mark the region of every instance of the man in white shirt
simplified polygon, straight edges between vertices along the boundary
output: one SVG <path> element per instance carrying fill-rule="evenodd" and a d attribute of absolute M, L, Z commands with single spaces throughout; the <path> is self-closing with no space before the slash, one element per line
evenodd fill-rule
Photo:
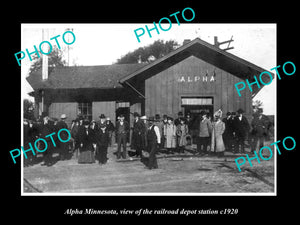
<path fill-rule="evenodd" d="M 148 122 L 149 120 L 149 127 L 147 131 L 147 144 L 149 155 L 149 159 L 147 164 L 146 162 L 146 166 L 150 169 L 156 169 L 158 168 L 156 156 L 157 149 L 157 145 L 160 144 L 161 140 L 161 136 L 159 130 L 159 129 L 155 124 L 154 126 L 154 121 L 155 121 L 154 117 L 149 117 Z"/>

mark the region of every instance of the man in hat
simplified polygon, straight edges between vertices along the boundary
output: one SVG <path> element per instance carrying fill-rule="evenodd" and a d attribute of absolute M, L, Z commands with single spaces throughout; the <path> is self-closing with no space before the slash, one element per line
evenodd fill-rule
<path fill-rule="evenodd" d="M 233 132 L 233 121 L 231 112 L 227 112 L 226 116 L 222 121 L 224 122 L 225 126 L 225 130 L 223 134 L 223 139 L 226 151 L 233 151 L 233 141 L 234 137 Z"/>
<path fill-rule="evenodd" d="M 111 146 L 112 144 L 112 135 L 115 129 L 114 125 L 109 117 L 107 117 L 106 120 L 106 124 L 109 135 L 109 141 L 108 146 Z"/>
<path fill-rule="evenodd" d="M 169 153 L 174 154 L 174 150 L 176 147 L 176 127 L 173 122 L 173 118 L 171 117 L 167 117 L 167 124 L 164 125 L 164 134 L 163 132 L 165 142 L 164 143 L 164 147 L 166 148 L 168 155 Z"/>
<path fill-rule="evenodd" d="M 237 111 L 237 115 L 234 120 L 233 122 L 233 126 L 236 138 L 235 152 L 239 152 L 239 146 L 241 146 L 241 153 L 245 153 L 245 143 L 244 143 L 248 134 L 250 127 L 247 118 L 243 115 L 244 111 L 242 109 L 238 109 Z"/>
<path fill-rule="evenodd" d="M 58 142 L 59 147 L 60 151 L 60 160 L 65 160 L 67 158 L 68 154 L 68 149 L 69 143 L 63 142 Z M 65 121 L 67 117 L 66 114 L 62 114 L 61 116 L 61 120 L 57 122 L 56 127 L 58 132 L 61 129 L 68 129 L 68 127 Z M 68 139 L 68 134 L 65 132 L 61 132 L 61 139 L 64 140 Z"/>
<path fill-rule="evenodd" d="M 127 154 L 126 148 L 127 140 L 127 135 L 129 134 L 130 128 L 129 124 L 128 122 L 124 120 L 124 115 L 120 115 L 120 119 L 116 124 L 116 134 L 118 146 L 117 151 L 117 159 L 120 159 L 121 157 L 121 145 L 123 145 L 123 147 L 122 158 L 125 159 Z"/>
<path fill-rule="evenodd" d="M 107 156 L 107 152 L 109 141 L 109 132 L 107 124 L 106 123 L 104 124 L 100 124 L 96 132 L 97 151 L 96 157 L 99 163 L 99 165 L 106 164 L 107 160 L 108 160 Z"/>
<path fill-rule="evenodd" d="M 251 146 L 251 151 L 253 154 L 256 149 L 258 141 L 259 143 L 259 149 L 263 147 L 264 145 L 264 141 L 267 135 L 268 131 L 267 129 L 269 124 L 269 120 L 267 116 L 263 115 L 263 111 L 260 107 L 255 114 L 254 112 L 252 123 L 251 121 L 251 125 L 252 126 L 251 137 L 252 141 Z"/>
<path fill-rule="evenodd" d="M 201 111 L 200 116 L 199 126 L 199 130 L 197 146 L 197 150 L 199 154 L 206 154 L 207 152 L 207 147 L 209 144 L 210 137 L 212 130 L 212 126 L 211 121 L 207 118 L 207 114 L 203 111 Z M 203 150 L 201 150 L 201 148 L 203 145 Z"/>
<path fill-rule="evenodd" d="M 79 126 L 83 126 L 83 121 L 84 119 L 82 115 L 78 115 L 78 118 L 77 119 L 79 123 Z"/>
<path fill-rule="evenodd" d="M 147 146 L 149 154 L 149 158 L 147 163 L 146 161 L 145 163 L 149 170 L 153 169 L 157 169 L 158 167 L 156 156 L 157 149 L 157 145 L 160 144 L 161 140 L 161 137 L 159 132 L 159 128 L 155 125 L 154 126 L 154 121 L 155 121 L 154 117 L 149 117 L 148 122 L 149 120 L 149 127 L 147 130 Z"/>
<path fill-rule="evenodd" d="M 132 131 L 132 133 L 131 148 L 134 149 L 136 151 L 136 155 L 137 157 L 141 156 L 142 146 L 142 138 L 144 127 L 143 122 L 139 119 L 140 115 L 136 112 L 133 113 L 134 119 Z"/>
<path fill-rule="evenodd" d="M 106 118 L 104 114 L 102 114 L 99 116 L 100 119 L 97 123 L 98 128 L 101 124 L 102 126 L 105 125 L 106 119 Z"/>
<path fill-rule="evenodd" d="M 44 163 L 40 165 L 45 166 L 51 166 L 53 163 L 52 154 L 53 144 L 50 138 L 45 138 L 45 139 L 47 143 L 47 148 L 43 153 L 43 157 Z M 50 122 L 50 118 L 47 116 L 46 115 L 43 119 L 43 121 L 40 127 L 40 132 L 39 130 L 40 135 L 39 136 L 44 138 L 46 136 L 54 132 L 54 128 L 52 123 Z M 45 149 L 45 145 L 44 142 L 41 142 L 40 149 Z"/>
<path fill-rule="evenodd" d="M 192 118 L 190 113 L 188 112 L 186 115 L 185 122 L 186 120 L 186 124 L 188 127 L 188 132 L 187 141 L 188 143 L 186 144 L 191 145 L 193 143 L 194 133 L 194 123 L 193 118 Z"/>
<path fill-rule="evenodd" d="M 183 114 L 180 110 L 178 113 L 178 119 L 177 117 L 174 121 L 175 126 L 176 126 L 180 124 L 180 120 L 183 116 Z"/>
<path fill-rule="evenodd" d="M 156 114 L 155 117 L 154 125 L 158 127 L 159 129 L 160 134 L 162 140 L 162 137 L 163 135 L 162 136 L 164 124 L 162 120 L 161 119 L 159 114 Z M 158 150 L 162 149 L 163 146 L 162 145 L 163 141 L 161 140 L 160 145 L 158 145 Z"/>

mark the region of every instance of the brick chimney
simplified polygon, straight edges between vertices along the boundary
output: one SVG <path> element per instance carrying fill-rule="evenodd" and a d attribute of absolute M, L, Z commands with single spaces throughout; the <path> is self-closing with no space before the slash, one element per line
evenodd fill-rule
<path fill-rule="evenodd" d="M 192 40 L 188 39 L 184 39 L 183 44 L 184 45 L 190 42 Z"/>

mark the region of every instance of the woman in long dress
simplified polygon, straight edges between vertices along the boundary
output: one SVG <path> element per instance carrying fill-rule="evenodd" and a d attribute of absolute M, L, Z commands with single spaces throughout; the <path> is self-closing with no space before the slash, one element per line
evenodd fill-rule
<path fill-rule="evenodd" d="M 80 126 L 78 132 L 79 150 L 80 154 L 78 158 L 78 163 L 95 163 L 94 151 L 93 144 L 95 141 L 95 135 L 94 130 L 89 127 L 89 121 L 84 121 L 83 124 L 83 126 Z"/>
<path fill-rule="evenodd" d="M 222 111 L 220 110 L 218 110 L 214 115 L 214 120 L 215 120 L 212 125 L 213 125 L 211 144 L 211 150 L 212 152 L 216 152 L 219 157 L 224 155 L 225 147 L 222 136 L 225 130 L 225 124 L 221 119 L 222 115 Z"/>

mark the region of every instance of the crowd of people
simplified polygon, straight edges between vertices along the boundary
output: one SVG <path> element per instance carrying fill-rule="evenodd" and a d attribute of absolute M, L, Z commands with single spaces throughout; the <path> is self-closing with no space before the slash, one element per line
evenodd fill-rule
<path fill-rule="evenodd" d="M 114 153 L 117 159 L 125 159 L 128 157 L 135 157 L 140 158 L 141 162 L 149 169 L 154 169 L 158 168 L 156 156 L 158 151 L 165 151 L 167 154 L 182 153 L 187 150 L 188 145 L 196 144 L 196 154 L 203 155 L 209 154 L 221 157 L 224 155 L 224 151 L 230 151 L 234 153 L 245 153 L 245 147 L 250 147 L 250 152 L 254 152 L 257 148 L 257 144 L 259 141 L 259 148 L 263 147 L 265 138 L 268 136 L 268 130 L 270 126 L 270 122 L 266 116 L 262 114 L 262 110 L 255 111 L 251 124 L 243 114 L 244 110 L 240 109 L 235 112 L 228 112 L 222 120 L 222 110 L 216 111 L 212 117 L 207 112 L 203 111 L 196 118 L 192 118 L 190 114 L 183 116 L 182 112 L 178 112 L 178 118 L 174 119 L 167 115 L 163 115 L 162 120 L 158 114 L 149 117 L 141 116 L 136 112 L 133 113 L 134 120 L 132 126 L 125 120 L 124 115 L 119 115 L 115 126 L 109 118 L 101 114 L 98 121 L 92 120 L 91 122 L 82 116 L 79 116 L 73 120 L 69 129 L 66 122 L 66 115 L 62 114 L 59 121 L 46 116 L 42 120 L 32 121 L 24 119 L 24 148 L 30 142 L 34 142 L 37 138 L 46 136 L 63 128 L 70 130 L 72 139 L 66 143 L 59 143 L 58 150 L 60 160 L 70 159 L 74 153 L 79 163 L 95 163 L 97 160 L 100 165 L 106 164 L 108 159 L 107 155 L 108 147 L 112 145 L 112 138 L 115 133 L 117 148 Z M 48 150 L 43 153 L 43 165 L 51 166 L 54 161 L 52 155 L 54 147 L 50 144 L 51 140 L 46 139 L 48 143 Z M 29 154 L 25 160 L 25 166 L 32 164 L 37 156 Z M 131 138 L 130 147 L 132 151 L 127 151 L 127 141 L 131 130 Z M 43 143 L 38 145 L 38 148 L 44 149 Z"/>

